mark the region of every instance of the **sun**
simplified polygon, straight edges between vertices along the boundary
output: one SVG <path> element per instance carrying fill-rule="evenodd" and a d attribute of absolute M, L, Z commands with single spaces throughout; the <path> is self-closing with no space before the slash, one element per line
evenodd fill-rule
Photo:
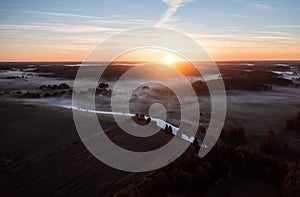
<path fill-rule="evenodd" d="M 165 61 L 167 64 L 171 64 L 175 61 L 175 57 L 171 54 L 167 54 L 165 57 Z"/>

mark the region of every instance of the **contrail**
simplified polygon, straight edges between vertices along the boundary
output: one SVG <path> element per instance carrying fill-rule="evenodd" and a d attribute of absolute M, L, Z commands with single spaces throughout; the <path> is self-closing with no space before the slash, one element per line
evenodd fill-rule
<path fill-rule="evenodd" d="M 191 2 L 193 1 L 191 0 L 161 0 L 169 6 L 167 10 L 165 12 L 161 17 L 159 21 L 155 24 L 155 27 L 158 27 L 165 23 L 169 22 L 170 21 L 172 16 L 176 13 L 178 9 L 184 5 L 184 3 Z"/>

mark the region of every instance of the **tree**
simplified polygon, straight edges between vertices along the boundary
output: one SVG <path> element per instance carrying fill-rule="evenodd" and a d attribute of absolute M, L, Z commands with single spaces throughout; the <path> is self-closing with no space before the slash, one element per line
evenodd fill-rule
<path fill-rule="evenodd" d="M 263 153 L 264 152 L 271 154 L 278 154 L 280 150 L 280 148 L 276 140 L 276 136 L 274 131 L 273 130 L 269 130 L 266 134 L 260 147 L 260 149 Z"/>
<path fill-rule="evenodd" d="M 245 144 L 245 133 L 243 129 L 243 128 L 238 127 L 234 125 L 232 125 L 223 129 L 220 138 L 221 136 L 221 139 L 225 144 L 233 146 L 237 146 Z"/>

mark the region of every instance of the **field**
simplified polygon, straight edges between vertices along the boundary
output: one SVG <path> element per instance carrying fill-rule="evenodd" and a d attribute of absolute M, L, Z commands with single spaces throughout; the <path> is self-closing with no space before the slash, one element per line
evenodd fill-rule
<path fill-rule="evenodd" d="M 77 63 L 1 63 L 0 68 L 0 137 L 0 195 L 6 196 L 21 195 L 41 195 L 45 193 L 49 195 L 57 193 L 66 196 L 74 194 L 81 196 L 88 195 L 111 196 L 132 183 L 136 183 L 145 176 L 153 179 L 160 170 L 142 173 L 132 173 L 116 170 L 97 160 L 83 145 L 77 133 L 72 116 L 71 103 L 73 80 L 76 74 L 78 67 Z M 300 127 L 286 128 L 287 119 L 294 117 L 300 110 L 300 62 L 293 62 L 219 62 L 218 65 L 227 90 L 227 113 L 224 128 L 232 126 L 242 128 L 245 134 L 245 142 L 241 147 L 246 151 L 253 151 L 263 155 L 261 145 L 266 138 L 266 132 L 272 129 L 275 134 L 275 138 L 280 150 L 275 154 L 266 153 L 278 162 L 299 162 L 300 146 Z M 167 121 L 175 125 L 179 124 L 180 109 L 174 95 L 168 93 L 164 87 L 149 84 L 137 90 L 132 98 L 132 113 L 141 113 L 149 116 L 147 107 L 152 103 L 159 102 L 166 106 L 168 113 Z M 115 123 L 111 115 L 104 115 L 98 114 L 98 118 L 106 133 L 115 143 L 127 149 L 139 151 L 156 149 L 167 142 L 173 137 L 162 130 L 158 134 L 146 139 L 141 140 L 124 133 Z M 282 185 L 282 181 L 274 182 L 256 177 L 252 177 L 247 173 L 231 182 L 231 195 L 237 196 L 246 191 L 246 185 L 249 190 L 255 191 L 263 185 L 266 193 L 272 192 L 275 196 L 283 190 L 278 188 Z M 197 139 L 203 138 L 203 129 L 207 128 L 210 117 L 210 98 L 205 85 L 199 78 L 195 78 L 195 72 L 185 73 L 190 78 L 197 93 L 201 111 L 200 129 L 196 135 Z M 101 82 L 107 83 L 108 87 L 102 88 L 97 94 L 97 110 L 109 110 L 110 93 L 109 89 L 113 87 L 121 74 L 135 65 L 131 63 L 127 65 L 116 65 L 107 71 Z M 220 186 L 216 184 L 219 176 L 215 177 L 201 194 L 213 195 L 213 189 Z M 220 139 L 217 146 L 228 146 L 225 140 Z M 228 184 L 227 176 L 222 176 L 222 180 Z M 215 163 L 208 158 L 207 162 Z M 231 154 L 231 148 L 227 154 Z"/>

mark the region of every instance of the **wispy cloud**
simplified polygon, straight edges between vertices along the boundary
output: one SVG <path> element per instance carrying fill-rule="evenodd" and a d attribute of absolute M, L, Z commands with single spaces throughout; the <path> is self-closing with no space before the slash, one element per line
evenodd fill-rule
<path fill-rule="evenodd" d="M 300 27 L 300 25 L 271 25 L 273 26 L 269 26 L 267 27 L 276 28 L 284 28 L 299 29 Z"/>
<path fill-rule="evenodd" d="M 53 43 L 71 43 L 82 44 L 86 44 L 93 45 L 105 40 L 106 37 L 104 35 L 103 37 L 88 35 L 84 36 L 80 36 L 80 34 L 78 35 L 60 36 L 56 36 L 48 37 L 47 40 Z M 39 42 L 45 40 L 43 37 L 39 37 L 31 35 L 28 35 L 30 39 L 35 40 Z"/>
<path fill-rule="evenodd" d="M 51 48 L 57 49 L 68 50 L 89 50 L 94 46 L 90 45 L 64 45 L 60 44 L 56 45 L 52 44 L 53 45 L 49 44 L 33 44 L 35 45 L 30 45 L 34 47 Z"/>
<path fill-rule="evenodd" d="M 94 16 L 84 15 L 69 13 L 50 12 L 41 11 L 25 10 L 20 10 L 4 9 L 0 9 L 2 11 L 9 11 L 26 13 L 31 14 L 47 15 L 51 16 L 66 17 L 67 17 L 85 18 L 86 19 L 99 19 L 104 17 L 100 17 Z"/>
<path fill-rule="evenodd" d="M 159 21 L 155 24 L 155 27 L 158 27 L 168 22 L 174 21 L 174 19 L 172 19 L 172 16 L 176 13 L 178 9 L 184 5 L 184 3 L 192 2 L 192 0 L 161 0 L 168 5 L 168 8 L 161 17 Z"/>
<path fill-rule="evenodd" d="M 225 33 L 214 33 L 192 34 L 188 34 L 192 37 L 196 39 L 194 40 L 199 40 L 203 43 L 207 45 L 211 48 L 224 48 L 222 47 L 229 48 L 247 48 L 256 46 L 257 47 L 272 47 L 276 46 L 283 45 L 287 46 L 291 48 L 296 47 L 296 48 L 300 46 L 300 39 L 298 34 L 289 33 L 287 32 L 265 31 L 241 31 L 233 34 L 229 32 Z"/>
<path fill-rule="evenodd" d="M 33 11 L 23 11 L 26 12 L 35 14 L 39 14 L 52 16 L 67 17 L 75 17 L 79 18 L 92 19 L 99 19 L 100 17 L 93 16 L 83 15 L 76 14 L 70 13 L 65 13 L 49 12 Z"/>
<path fill-rule="evenodd" d="M 101 24 L 106 24 L 123 25 L 144 25 L 142 26 L 148 25 L 150 26 L 154 24 L 155 23 L 154 20 L 144 19 L 131 19 L 119 20 L 121 19 L 117 20 L 110 19 L 108 20 L 109 19 L 102 20 L 104 19 L 95 19 L 97 20 L 92 20 L 92 22 L 94 22 L 98 24 L 100 23 Z"/>
<path fill-rule="evenodd" d="M 225 17 L 240 18 L 248 18 L 250 17 L 238 14 L 228 13 L 224 14 L 214 13 L 209 13 L 205 15 L 210 16 Z"/>
<path fill-rule="evenodd" d="M 261 10 L 264 10 L 273 12 L 278 11 L 279 8 L 270 6 L 262 3 L 253 3 L 255 4 L 251 4 L 251 6 Z"/>
<path fill-rule="evenodd" d="M 150 25 L 155 23 L 155 21 L 154 20 L 146 19 L 135 19 L 129 18 L 123 19 L 125 20 L 120 20 L 120 18 L 115 19 L 117 18 L 114 16 L 106 17 L 102 17 L 87 15 L 78 14 L 70 13 L 50 12 L 41 11 L 25 10 L 16 10 L 0 9 L 0 11 L 12 11 L 16 12 L 23 13 L 38 15 L 43 15 L 48 16 L 65 18 L 76 19 L 84 19 L 79 22 L 91 23 L 100 24 L 107 24 L 130 25 L 130 24 L 135 25 Z M 125 16 L 121 16 L 123 17 L 125 18 Z"/>
<path fill-rule="evenodd" d="M 116 18 L 114 17 L 100 17 L 96 16 L 84 15 L 69 13 L 48 12 L 32 11 L 26 11 L 34 14 L 38 14 L 45 15 L 61 17 L 70 17 L 74 18 L 91 19 L 93 23 L 94 22 L 105 24 L 138 24 L 153 23 L 153 20 L 141 19 L 133 19 L 127 18 L 126 20 L 122 20 L 118 19 L 118 20 L 112 18 Z"/>
<path fill-rule="evenodd" d="M 247 41 L 250 42 L 250 41 L 255 43 L 260 42 L 267 42 L 267 40 L 276 42 L 279 40 L 294 40 L 294 38 L 290 37 L 275 35 L 261 35 L 253 33 L 251 34 L 214 34 L 216 35 L 208 34 L 189 34 L 194 38 L 203 40 L 206 39 L 212 39 L 220 41 L 225 40 L 230 41 L 243 42 Z"/>
<path fill-rule="evenodd" d="M 65 24 L 49 23 L 34 23 L 32 24 L 21 24 L 23 25 L 15 24 L 1 24 L 0 26 L 0 30 L 16 30 L 21 31 L 25 30 L 36 31 L 49 31 L 53 32 L 70 33 L 78 33 L 97 32 L 120 32 L 121 30 L 122 29 L 103 27 L 96 26 L 80 25 L 69 25 Z"/>

